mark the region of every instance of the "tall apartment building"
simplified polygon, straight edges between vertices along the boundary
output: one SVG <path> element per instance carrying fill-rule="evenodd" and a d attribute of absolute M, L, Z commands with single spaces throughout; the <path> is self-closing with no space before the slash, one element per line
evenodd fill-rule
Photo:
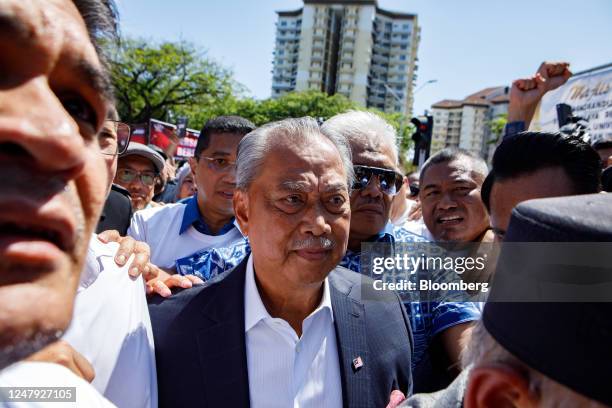
<path fill-rule="evenodd" d="M 304 0 L 303 8 L 293 11 L 278 11 L 277 29 L 273 65 L 272 98 L 291 91 L 317 90 L 332 94 L 342 94 L 362 106 L 373 107 L 389 112 L 411 113 L 413 102 L 413 84 L 416 79 L 417 55 L 420 33 L 416 15 L 389 11 L 379 8 L 376 0 Z"/>
<path fill-rule="evenodd" d="M 500 86 L 484 89 L 461 100 L 443 100 L 432 105 L 433 125 L 432 136 L 431 155 L 447 147 L 459 147 L 480 155 L 485 159 L 489 159 L 495 146 L 494 138 L 489 125 L 490 121 L 508 112 L 509 94 L 509 87 Z"/>

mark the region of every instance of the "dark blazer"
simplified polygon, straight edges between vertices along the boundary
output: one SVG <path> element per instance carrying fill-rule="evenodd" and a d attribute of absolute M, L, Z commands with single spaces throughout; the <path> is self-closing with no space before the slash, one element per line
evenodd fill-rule
<path fill-rule="evenodd" d="M 185 290 L 166 299 L 158 297 L 152 299 L 149 306 L 154 335 L 158 385 L 159 407 L 248 407 L 250 398 L 246 355 L 244 315 L 245 260 L 234 269 L 200 286 Z M 412 339 L 409 321 L 397 294 L 388 292 L 374 292 L 371 285 L 360 286 L 362 282 L 371 282 L 368 278 L 344 268 L 338 267 L 329 274 L 330 289 L 340 364 L 343 402 L 344 407 L 386 407 L 391 390 L 398 389 L 407 394 L 412 390 L 411 363 Z M 355 371 L 352 360 L 360 356 L 364 365 Z"/>
<path fill-rule="evenodd" d="M 100 233 L 107 230 L 118 230 L 121 236 L 125 236 L 130 225 L 132 216 L 132 209 L 129 192 L 120 186 L 113 184 L 106 201 L 96 229 L 96 233 Z"/>

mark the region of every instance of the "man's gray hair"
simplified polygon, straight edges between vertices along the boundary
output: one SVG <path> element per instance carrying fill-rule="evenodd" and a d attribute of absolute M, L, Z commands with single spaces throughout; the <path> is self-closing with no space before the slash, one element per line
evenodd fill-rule
<path fill-rule="evenodd" d="M 470 170 L 480 176 L 480 183 L 483 182 L 488 173 L 488 167 L 484 159 L 477 155 L 467 150 L 460 148 L 456 148 L 446 148 L 438 152 L 429 158 L 424 164 L 420 173 L 420 183 L 422 184 L 426 172 L 432 165 L 452 162 L 461 159 L 465 159 L 470 162 L 471 169 Z"/>
<path fill-rule="evenodd" d="M 517 369 L 524 373 L 528 382 L 530 391 L 541 398 L 541 402 L 542 406 L 567 407 L 578 406 L 576 399 L 578 395 L 567 388 L 528 366 L 504 348 L 490 335 L 482 320 L 477 321 L 471 333 L 470 341 L 465 349 L 461 352 L 461 362 L 464 369 L 471 369 L 481 365 L 494 364 L 499 364 L 508 366 Z"/>
<path fill-rule="evenodd" d="M 324 122 L 322 129 L 333 131 L 342 135 L 348 140 L 349 144 L 360 144 L 373 143 L 390 148 L 393 153 L 394 158 L 394 162 L 397 166 L 399 157 L 398 150 L 397 134 L 394 128 L 380 116 L 371 112 L 354 110 L 336 115 Z"/>
<path fill-rule="evenodd" d="M 341 158 L 347 177 L 347 187 L 349 191 L 354 181 L 354 173 L 352 165 L 351 151 L 345 138 L 335 132 L 328 129 L 321 129 L 316 120 L 310 117 L 292 118 L 266 124 L 245 135 L 238 145 L 237 156 L 236 183 L 238 189 L 246 191 L 257 176 L 265 160 L 266 154 L 281 140 L 297 144 L 309 143 L 313 137 L 322 137 L 330 141 L 337 149 Z"/>

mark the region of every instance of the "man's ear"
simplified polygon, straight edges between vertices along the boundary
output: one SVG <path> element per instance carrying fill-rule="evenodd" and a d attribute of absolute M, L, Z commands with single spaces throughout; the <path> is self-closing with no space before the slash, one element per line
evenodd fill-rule
<path fill-rule="evenodd" d="M 198 167 L 198 159 L 197 159 L 194 157 L 190 157 L 188 163 L 189 163 L 189 167 L 191 170 L 191 174 L 193 174 L 193 183 L 197 188 L 198 184 L 198 179 L 195 175 L 195 172 Z"/>
<path fill-rule="evenodd" d="M 235 189 L 233 197 L 233 203 L 234 213 L 239 226 L 241 231 L 243 235 L 248 237 L 249 215 L 249 200 L 247 192 L 241 190 Z"/>
<path fill-rule="evenodd" d="M 469 380 L 465 391 L 464 400 L 464 406 L 467 408 L 483 408 L 494 407 L 507 408 L 515 407 L 519 408 L 538 407 L 538 396 L 533 394 L 530 390 L 528 379 L 516 369 L 504 365 L 498 364 L 477 367 L 472 369 L 469 375 Z"/>
<path fill-rule="evenodd" d="M 194 176 L 194 180 L 195 182 L 196 167 L 197 169 L 198 162 L 196 158 L 194 157 L 190 157 L 188 160 L 191 171 Z"/>

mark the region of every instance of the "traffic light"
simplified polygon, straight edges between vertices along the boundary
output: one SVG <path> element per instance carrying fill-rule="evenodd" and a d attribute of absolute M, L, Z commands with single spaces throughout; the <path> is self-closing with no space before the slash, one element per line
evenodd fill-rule
<path fill-rule="evenodd" d="M 411 123 L 414 124 L 416 129 L 412 136 L 412 140 L 414 141 L 414 152 L 413 164 L 420 167 L 427 159 L 429 157 L 432 137 L 433 119 L 432 115 L 424 115 L 411 118 Z"/>

